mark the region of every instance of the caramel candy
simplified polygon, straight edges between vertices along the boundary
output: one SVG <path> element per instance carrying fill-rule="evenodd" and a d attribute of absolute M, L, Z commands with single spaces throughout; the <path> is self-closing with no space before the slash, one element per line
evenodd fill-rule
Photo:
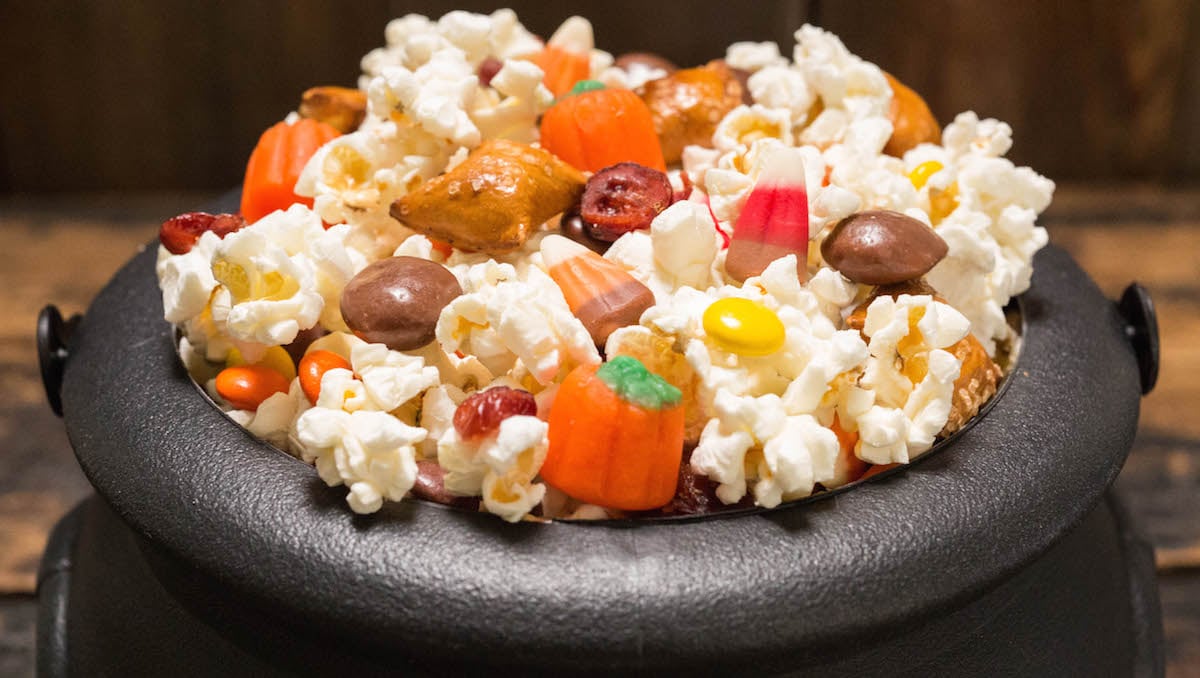
<path fill-rule="evenodd" d="M 367 105 L 366 93 L 356 89 L 332 86 L 313 87 L 303 93 L 298 112 L 302 117 L 314 119 L 332 126 L 344 134 L 357 130 L 365 117 Z"/>
<path fill-rule="evenodd" d="M 826 262 L 854 282 L 873 285 L 886 285 L 922 277 L 948 253 L 948 246 L 930 227 L 915 219 L 894 211 L 873 210 L 853 214 L 840 221 L 822 242 L 821 253 Z"/>
<path fill-rule="evenodd" d="M 368 342 L 386 344 L 391 350 L 404 351 L 422 347 L 433 341 L 439 316 L 443 308 L 463 293 L 458 280 L 449 270 L 437 263 L 416 257 L 400 256 L 381 260 L 370 264 L 347 283 L 341 297 L 341 314 L 346 323 L 357 336 Z"/>
<path fill-rule="evenodd" d="M 893 125 L 893 133 L 884 149 L 884 153 L 896 157 L 902 157 L 907 151 L 921 143 L 939 143 L 941 136 L 941 129 L 925 101 L 915 92 L 885 72 L 886 79 L 894 92 L 889 111 L 889 117 Z"/>
<path fill-rule="evenodd" d="M 585 178 L 580 172 L 545 150 L 506 140 L 489 140 L 473 151 L 466 160 L 448 172 L 424 183 L 392 204 L 390 215 L 412 229 L 461 249 L 494 253 L 510 252 L 524 243 L 529 234 L 550 218 L 567 210 L 577 203 L 585 185 Z"/>
<path fill-rule="evenodd" d="M 642 97 L 650 109 L 663 151 L 665 161 L 668 165 L 679 162 L 684 145 L 712 146 L 712 136 L 718 124 L 727 113 L 742 103 L 743 88 L 731 68 L 718 60 L 702 67 L 680 70 L 666 77 L 648 82 L 642 87 Z"/>

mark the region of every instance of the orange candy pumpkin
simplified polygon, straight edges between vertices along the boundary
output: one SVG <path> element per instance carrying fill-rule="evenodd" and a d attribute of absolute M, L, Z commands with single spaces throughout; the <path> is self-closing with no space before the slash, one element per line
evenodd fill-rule
<path fill-rule="evenodd" d="M 624 510 L 648 510 L 664 505 L 674 497 L 682 455 L 684 428 L 684 412 L 679 391 L 648 371 L 639 361 L 628 356 L 618 356 L 602 366 L 581 366 L 572 371 L 561 385 L 549 415 L 549 449 L 540 474 L 546 482 L 573 497 L 592 504 Z"/>
<path fill-rule="evenodd" d="M 621 162 L 633 162 L 665 172 L 666 164 L 650 110 L 638 95 L 629 90 L 605 88 L 595 81 L 583 81 L 578 83 L 572 93 L 556 102 L 543 116 L 540 127 L 540 142 L 543 147 L 579 170 L 595 172 Z"/>
<path fill-rule="evenodd" d="M 253 222 L 278 209 L 285 209 L 296 202 L 312 207 L 313 199 L 297 196 L 294 192 L 295 185 L 304 167 L 319 147 L 342 134 L 336 128 L 316 120 L 304 118 L 290 124 L 285 121 L 277 123 L 262 134 L 248 161 L 242 192 L 241 213 L 247 222 Z"/>

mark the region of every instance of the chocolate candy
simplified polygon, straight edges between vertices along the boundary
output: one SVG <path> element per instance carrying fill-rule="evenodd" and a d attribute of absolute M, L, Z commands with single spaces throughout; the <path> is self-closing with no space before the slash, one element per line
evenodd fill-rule
<path fill-rule="evenodd" d="M 563 214 L 560 221 L 560 229 L 562 235 L 602 255 L 608 250 L 612 243 L 594 238 L 590 233 L 590 229 L 584 222 L 577 208 L 573 208 Z"/>
<path fill-rule="evenodd" d="M 887 285 L 917 278 L 925 274 L 947 254 L 948 246 L 931 228 L 920 221 L 894 211 L 876 210 L 852 214 L 837 224 L 821 244 L 821 253 L 826 262 L 854 282 L 873 285 Z"/>
<path fill-rule="evenodd" d="M 437 263 L 415 257 L 399 256 L 375 262 L 363 269 L 345 286 L 341 299 L 341 314 L 346 323 L 356 335 L 368 342 L 385 344 L 391 349 L 401 351 L 419 348 L 433 342 L 437 322 L 442 309 L 463 292 L 454 274 Z"/>

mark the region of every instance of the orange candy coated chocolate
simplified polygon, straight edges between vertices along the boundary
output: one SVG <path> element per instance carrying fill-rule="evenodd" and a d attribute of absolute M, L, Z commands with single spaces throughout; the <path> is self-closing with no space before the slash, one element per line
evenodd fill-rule
<path fill-rule="evenodd" d="M 224 369 L 216 377 L 215 383 L 218 394 L 232 406 L 237 409 L 255 411 L 268 398 L 276 393 L 287 392 L 290 385 L 288 380 L 279 372 L 260 365 L 243 365 Z"/>
<path fill-rule="evenodd" d="M 326 372 L 333 369 L 352 369 L 350 363 L 343 357 L 331 351 L 323 350 L 316 350 L 308 353 L 300 360 L 298 372 L 301 387 L 310 402 L 315 405 L 320 394 L 321 380 Z"/>

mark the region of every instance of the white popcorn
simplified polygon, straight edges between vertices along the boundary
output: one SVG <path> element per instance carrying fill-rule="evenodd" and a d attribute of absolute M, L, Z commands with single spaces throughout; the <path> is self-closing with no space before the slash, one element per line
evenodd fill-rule
<path fill-rule="evenodd" d="M 302 407 L 307 405 L 307 399 L 302 390 L 298 379 L 293 379 L 288 392 L 275 393 L 263 401 L 253 413 L 242 424 L 249 432 L 284 451 L 289 451 L 289 432 Z"/>
<path fill-rule="evenodd" d="M 415 124 L 401 124 L 389 119 L 368 115 L 373 124 L 365 123 L 358 131 L 338 137 L 321 147 L 305 165 L 295 189 L 298 195 L 314 198 L 314 209 L 324 222 L 334 224 L 347 223 L 352 227 L 345 244 L 362 252 L 370 260 L 381 258 L 394 250 L 411 232 L 389 215 L 391 203 L 419 185 L 443 171 L 454 149 L 453 144 L 435 136 Z M 372 84 L 373 88 L 386 87 L 385 81 L 379 79 Z"/>
<path fill-rule="evenodd" d="M 659 269 L 672 283 L 672 288 L 687 285 L 703 290 L 715 281 L 714 262 L 719 249 L 718 238 L 711 216 L 707 208 L 696 203 L 681 201 L 672 205 L 655 217 L 651 224 L 651 245 L 650 250 Z"/>
<path fill-rule="evenodd" d="M 443 309 L 437 325 L 437 339 L 448 354 L 459 350 L 475 356 L 494 374 L 502 374 L 513 369 L 518 359 L 539 384 L 547 385 L 576 365 L 599 363 L 599 355 L 589 334 L 582 324 L 570 311 L 556 284 L 537 267 L 529 267 L 524 281 L 516 280 L 517 273 L 513 266 L 491 262 L 471 266 L 460 280 L 466 293 L 454 300 Z"/>
<path fill-rule="evenodd" d="M 324 234 L 319 220 L 304 206 L 296 205 L 283 212 L 276 212 L 243 229 L 228 235 L 217 246 L 212 259 L 213 276 L 220 284 L 212 297 L 212 311 L 214 319 L 232 339 L 269 346 L 286 344 L 292 341 L 300 330 L 316 325 L 324 307 L 324 298 L 318 289 L 316 264 L 307 251 L 308 238 Z"/>
<path fill-rule="evenodd" d="M 781 109 L 789 112 L 792 126 L 808 123 L 808 116 L 816 100 L 815 94 L 809 87 L 801 72 L 783 65 L 770 65 L 751 75 L 746 83 L 755 103 L 773 109 Z"/>
<path fill-rule="evenodd" d="M 165 319 L 172 323 L 182 323 L 200 315 L 208 305 L 212 292 L 218 284 L 212 274 L 211 259 L 221 238 L 207 230 L 200 237 L 189 252 L 174 256 L 161 246 L 156 270 L 162 295 Z"/>
<path fill-rule="evenodd" d="M 788 61 L 781 55 L 778 44 L 771 42 L 756 42 L 742 41 L 727 46 L 725 60 L 729 66 L 753 73 L 762 69 L 774 66 L 785 65 Z"/>
<path fill-rule="evenodd" d="M 771 108 L 757 103 L 752 106 L 740 105 L 724 116 L 713 133 L 713 145 L 719 150 L 730 151 L 742 148 L 747 148 L 756 141 L 767 138 L 775 139 L 786 145 L 792 145 L 791 118 L 787 109 Z"/>
<path fill-rule="evenodd" d="M 350 360 L 355 372 L 363 383 L 366 393 L 379 408 L 386 411 L 394 410 L 423 392 L 439 383 L 439 374 L 436 367 L 426 366 L 423 358 L 391 350 L 384 344 L 368 344 L 364 342 L 352 348 Z"/>
<path fill-rule="evenodd" d="M 954 382 L 959 372 L 959 360 L 943 349 L 950 347 L 966 336 L 970 324 L 961 313 L 927 295 L 899 295 L 896 299 L 886 296 L 877 297 L 868 308 L 863 333 L 870 337 L 869 348 L 871 355 L 860 383 L 875 393 L 876 405 L 856 419 L 862 440 L 857 453 L 860 458 L 871 463 L 904 463 L 930 449 L 936 435 L 944 426 L 951 410 Z"/>
<path fill-rule="evenodd" d="M 756 504 L 770 508 L 782 502 L 801 498 L 810 495 L 816 482 L 826 482 L 832 479 L 839 446 L 837 438 L 833 431 L 820 425 L 815 418 L 809 415 L 787 417 L 778 434 L 764 444 L 760 461 L 756 464 L 757 478 L 754 488 Z"/>
<path fill-rule="evenodd" d="M 547 449 L 546 434 L 549 425 L 534 416 L 517 415 L 503 419 L 497 431 L 476 439 L 463 439 L 454 427 L 447 429 L 438 442 L 438 462 L 447 470 L 444 480 L 447 491 L 464 496 L 482 496 L 482 507 L 512 523 L 518 521 L 543 500 L 545 485 L 532 482 L 545 459 Z"/>
<path fill-rule="evenodd" d="M 554 102 L 553 94 L 542 84 L 543 74 L 541 69 L 531 62 L 514 59 L 506 60 L 489 85 L 495 91 L 490 95 L 485 91 L 478 96 L 469 114 L 484 139 L 502 138 L 530 144 L 538 139 L 537 120 L 539 115 L 547 110 Z"/>
<path fill-rule="evenodd" d="M 350 413 L 318 406 L 304 412 L 297 421 L 296 428 L 302 459 L 315 465 L 322 480 L 329 486 L 347 485 L 348 489 L 347 502 L 352 510 L 361 514 L 373 513 L 381 508 L 383 499 L 397 501 L 403 498 L 414 485 L 417 475 L 414 446 L 426 437 L 425 430 L 407 425 L 386 412 L 361 410 Z"/>

